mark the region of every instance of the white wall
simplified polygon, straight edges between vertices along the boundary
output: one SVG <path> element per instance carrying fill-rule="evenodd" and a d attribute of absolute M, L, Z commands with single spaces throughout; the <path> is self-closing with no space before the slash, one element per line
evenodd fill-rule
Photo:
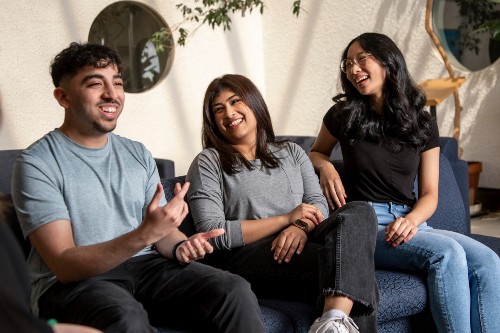
<path fill-rule="evenodd" d="M 221 30 L 214 31 L 205 27 L 198 30 L 192 39 L 188 40 L 185 47 L 177 47 L 172 68 L 166 79 L 149 91 L 139 94 L 126 94 L 125 108 L 120 119 L 115 133 L 143 142 L 155 156 L 174 160 L 177 174 L 185 174 L 191 161 L 201 149 L 201 128 L 202 102 L 205 90 L 211 80 L 225 73 L 240 73 L 252 79 L 261 89 L 265 89 L 263 70 L 262 27 L 260 15 L 247 15 L 244 19 L 235 18 L 232 33 L 226 34 Z M 50 60 L 72 41 L 86 41 L 92 22 L 100 11 L 115 1 L 17 0 L 0 0 L 0 20 L 3 26 L 0 32 L 0 94 L 2 98 L 0 118 L 0 149 L 24 148 L 51 130 L 61 125 L 63 118 L 63 110 L 56 102 L 52 95 L 53 87 L 49 73 Z M 181 16 L 175 7 L 177 0 L 138 1 L 153 7 L 170 25 L 180 22 Z"/>
<path fill-rule="evenodd" d="M 301 13 L 297 20 L 289 14 L 291 1 L 269 1 L 267 13 L 263 16 L 264 28 L 264 49 L 267 101 L 272 112 L 275 129 L 279 134 L 317 135 L 324 114 L 332 104 L 331 98 L 338 92 L 338 67 L 342 51 L 349 41 L 364 32 L 381 32 L 391 37 L 401 49 L 406 58 L 408 66 L 416 82 L 434 78 L 448 77 L 442 61 L 425 29 L 425 1 L 389 0 L 328 1 L 303 1 L 306 12 Z M 500 188 L 500 103 L 500 60 L 491 66 L 479 72 L 456 72 L 460 76 L 466 76 L 466 82 L 460 89 L 460 96 L 463 109 L 461 120 L 461 145 L 463 149 L 462 159 L 477 160 L 484 162 L 479 187 Z M 442 136 L 452 136 L 454 111 L 453 95 L 437 107 L 438 125 Z"/>
<path fill-rule="evenodd" d="M 177 175 L 185 174 L 191 161 L 200 150 L 201 112 L 202 98 L 207 85 L 214 77 L 227 73 L 238 73 L 248 76 L 258 85 L 268 101 L 276 134 L 316 135 L 324 114 L 331 104 L 331 98 L 337 91 L 339 58 L 342 50 L 351 39 L 364 32 L 375 31 L 387 34 L 400 46 L 416 81 L 448 76 L 441 60 L 425 30 L 425 1 L 389 0 L 361 0 L 354 2 L 347 0 L 303 1 L 304 12 L 296 19 L 291 12 L 292 0 L 267 1 L 263 17 L 256 13 L 243 18 L 235 17 L 232 31 L 228 33 L 203 27 L 182 47 L 177 48 L 172 69 L 167 78 L 150 91 L 140 94 L 127 94 L 125 111 L 120 120 L 116 133 L 145 143 L 155 156 L 175 160 Z M 48 70 L 52 57 L 72 41 L 85 41 L 93 20 L 102 9 L 116 1 L 12 0 L 0 0 L 2 29 L 0 33 L 0 94 L 2 98 L 0 116 L 0 149 L 12 149 L 25 147 L 62 122 L 63 112 L 52 97 L 52 86 Z M 464 159 L 483 161 L 483 170 L 479 186 L 500 188 L 500 109 L 500 84 L 498 80 L 500 69 L 500 60 L 486 69 L 475 73 L 459 72 L 468 79 L 460 89 L 460 95 L 463 106 L 461 141 Z M 158 11 L 169 24 L 177 23 L 181 18 L 175 7 L 179 0 L 140 0 Z M 453 126 L 454 100 L 450 98 L 437 108 L 440 135 L 451 135 Z"/>

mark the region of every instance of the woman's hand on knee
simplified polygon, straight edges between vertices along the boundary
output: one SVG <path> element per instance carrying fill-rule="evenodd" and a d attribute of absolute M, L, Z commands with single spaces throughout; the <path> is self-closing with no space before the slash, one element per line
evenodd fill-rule
<path fill-rule="evenodd" d="M 404 242 L 409 242 L 418 231 L 418 226 L 410 220 L 405 217 L 399 217 L 393 222 L 388 225 L 385 229 L 385 234 L 386 232 L 385 238 L 386 242 L 395 247 Z"/>
<path fill-rule="evenodd" d="M 322 168 L 320 171 L 320 184 L 323 194 L 324 194 L 331 209 L 339 208 L 345 205 L 347 196 L 342 182 L 339 174 L 334 167 L 330 164 L 327 168 Z"/>
<path fill-rule="evenodd" d="M 278 263 L 289 262 L 294 254 L 300 254 L 304 248 L 307 241 L 307 234 L 303 230 L 298 228 L 294 226 L 289 226 L 288 228 L 284 229 L 272 243 L 272 247 L 271 249 L 274 253 L 274 260 L 278 261 Z"/>
<path fill-rule="evenodd" d="M 307 219 L 314 223 L 314 225 L 319 225 L 325 218 L 320 209 L 313 205 L 309 204 L 302 203 L 293 210 L 288 214 L 288 223 L 291 224 L 298 219 Z"/>

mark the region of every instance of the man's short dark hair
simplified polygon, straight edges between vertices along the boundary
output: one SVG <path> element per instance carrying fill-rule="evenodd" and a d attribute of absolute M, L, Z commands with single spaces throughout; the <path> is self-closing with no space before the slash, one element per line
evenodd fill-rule
<path fill-rule="evenodd" d="M 66 77 L 71 77 L 77 74 L 78 70 L 83 67 L 90 66 L 97 68 L 104 68 L 110 65 L 114 65 L 117 66 L 119 72 L 122 73 L 124 69 L 123 63 L 117 52 L 106 46 L 98 44 L 83 43 L 81 44 L 74 42 L 72 42 L 69 47 L 63 50 L 57 55 L 55 57 L 51 64 L 50 73 L 55 87 L 59 86 L 62 79 Z"/>

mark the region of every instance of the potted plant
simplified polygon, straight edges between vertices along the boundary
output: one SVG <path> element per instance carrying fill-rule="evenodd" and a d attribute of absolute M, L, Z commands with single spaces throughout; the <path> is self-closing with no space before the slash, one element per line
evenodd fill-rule
<path fill-rule="evenodd" d="M 460 15 L 465 19 L 459 27 L 460 34 L 459 47 L 460 50 L 468 49 L 478 54 L 479 52 L 479 44 L 481 41 L 480 34 L 489 33 L 490 37 L 490 60 L 492 64 L 499 56 L 500 52 L 499 46 L 500 42 L 500 0 L 455 0 L 459 8 Z"/>
<path fill-rule="evenodd" d="M 500 18 L 496 18 L 498 19 L 493 19 L 486 22 L 479 26 L 479 29 L 478 29 L 472 33 L 488 32 L 490 33 L 489 52 L 490 60 L 492 64 L 500 55 Z M 500 11 L 496 11 L 498 17 L 500 17 Z"/>

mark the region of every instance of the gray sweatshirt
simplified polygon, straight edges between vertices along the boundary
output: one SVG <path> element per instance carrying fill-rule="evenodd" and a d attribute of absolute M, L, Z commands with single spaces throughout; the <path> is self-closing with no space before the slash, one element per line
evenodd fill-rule
<path fill-rule="evenodd" d="M 197 232 L 203 232 L 218 228 L 225 228 L 225 235 L 215 238 L 214 243 L 216 249 L 231 249 L 244 246 L 241 225 L 241 220 L 254 220 L 287 214 L 302 203 L 306 203 L 314 205 L 320 209 L 324 216 L 328 216 L 327 202 L 320 189 L 318 178 L 308 157 L 300 146 L 293 143 L 287 143 L 281 150 L 269 144 L 269 148 L 280 160 L 280 167 L 272 169 L 262 166 L 260 160 L 251 161 L 255 168 L 249 171 L 246 167 L 240 167 L 240 172 L 232 175 L 227 174 L 223 171 L 217 151 L 211 148 L 203 150 L 193 161 L 189 169 L 186 180 L 191 183 L 187 198 Z"/>

